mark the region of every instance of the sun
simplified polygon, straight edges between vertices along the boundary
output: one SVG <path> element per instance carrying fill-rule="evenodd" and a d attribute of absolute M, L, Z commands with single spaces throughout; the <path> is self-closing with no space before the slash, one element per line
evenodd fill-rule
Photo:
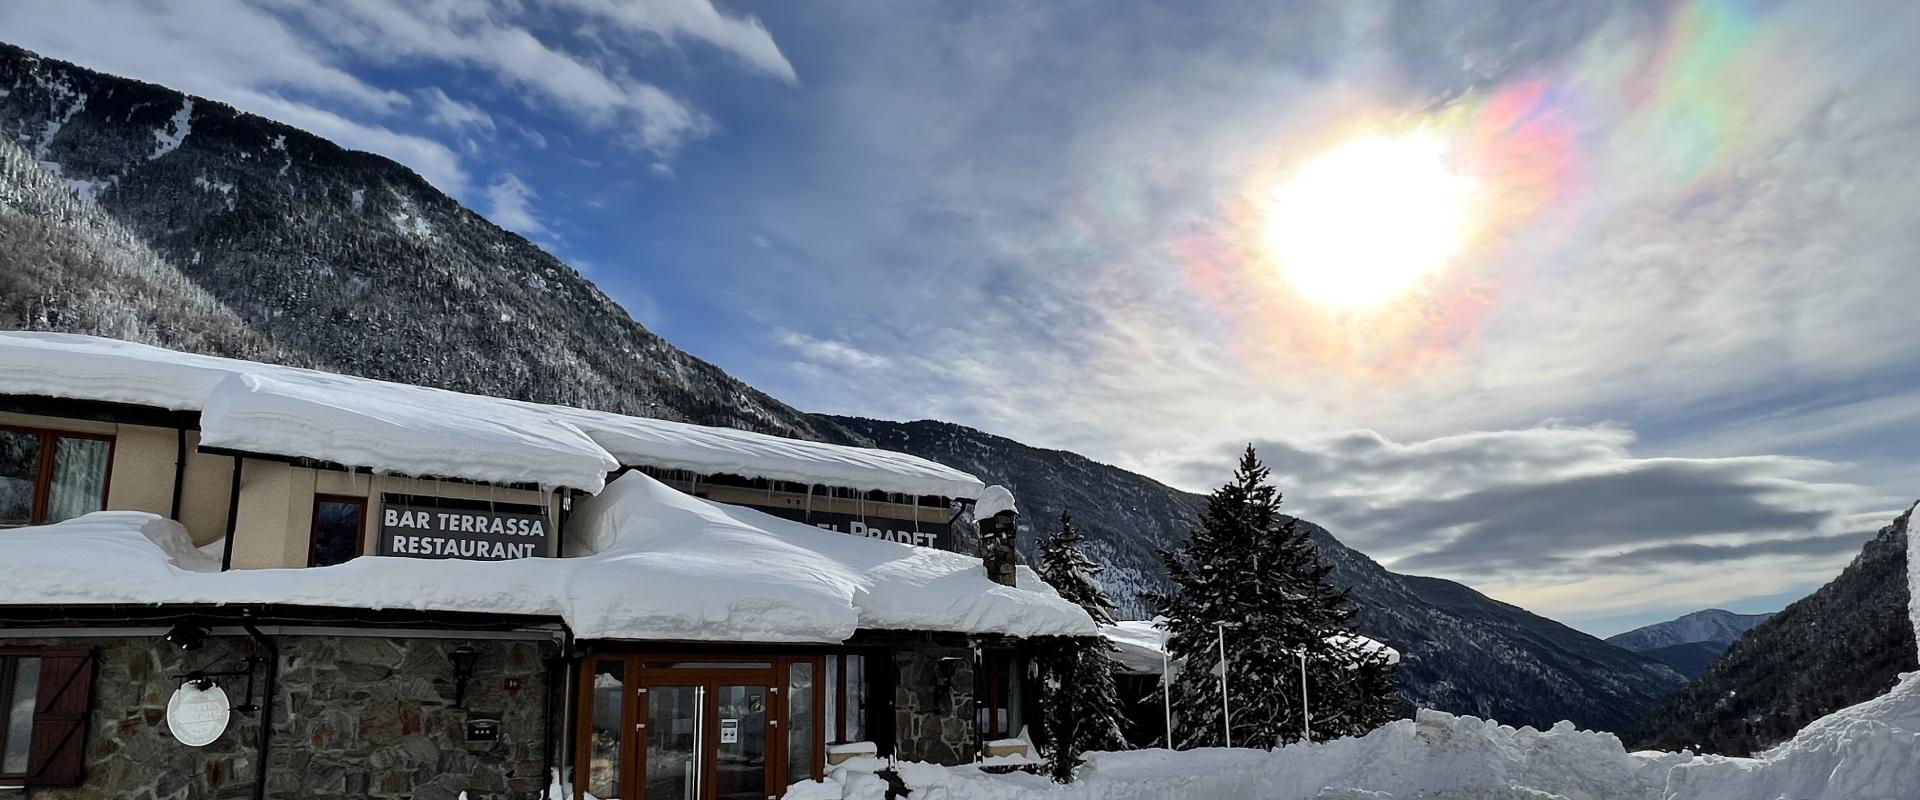
<path fill-rule="evenodd" d="M 1302 296 L 1321 304 L 1342 309 L 1367 308 L 1399 295 L 1444 266 L 1459 252 L 1466 239 L 1468 181 L 1450 171 L 1442 141 L 1424 132 L 1394 137 L 1371 137 L 1352 140 L 1303 164 L 1292 177 L 1273 191 L 1267 219 L 1267 243 L 1284 276 Z"/>

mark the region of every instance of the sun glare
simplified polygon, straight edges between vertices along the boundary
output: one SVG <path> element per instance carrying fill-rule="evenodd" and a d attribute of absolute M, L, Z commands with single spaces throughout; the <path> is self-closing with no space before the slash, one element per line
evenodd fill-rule
<path fill-rule="evenodd" d="M 1467 181 L 1449 171 L 1440 140 L 1417 132 L 1397 138 L 1375 137 L 1350 141 L 1304 164 L 1292 178 L 1274 191 L 1267 221 L 1268 244 L 1284 276 L 1302 295 L 1318 303 L 1339 308 L 1361 308 L 1380 303 L 1409 289 L 1421 278 L 1442 268 L 1461 248 L 1465 238 Z"/>

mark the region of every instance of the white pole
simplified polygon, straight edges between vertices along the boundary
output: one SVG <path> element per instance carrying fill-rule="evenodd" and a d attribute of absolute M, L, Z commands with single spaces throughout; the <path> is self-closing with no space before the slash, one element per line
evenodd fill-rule
<path fill-rule="evenodd" d="M 1230 717 L 1226 672 L 1227 668 L 1227 662 L 1224 641 L 1224 623 L 1216 623 L 1220 655 L 1220 688 L 1222 704 L 1223 722 L 1223 735 L 1226 748 L 1231 748 Z"/>
<path fill-rule="evenodd" d="M 1173 738 L 1170 690 L 1172 678 L 1167 650 L 1167 641 L 1163 637 L 1161 650 L 1163 666 L 1161 678 L 1163 693 L 1163 704 L 1165 716 L 1166 734 L 1166 747 L 1170 750 L 1176 749 Z"/>
<path fill-rule="evenodd" d="M 1310 716 L 1308 699 L 1306 651 L 1302 649 L 1299 654 L 1301 667 L 1303 726 L 1303 741 L 1311 743 Z"/>

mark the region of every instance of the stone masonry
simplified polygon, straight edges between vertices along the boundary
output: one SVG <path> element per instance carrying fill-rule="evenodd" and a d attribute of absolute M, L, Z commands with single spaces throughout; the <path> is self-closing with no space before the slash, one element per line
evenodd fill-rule
<path fill-rule="evenodd" d="M 547 684 L 545 662 L 555 648 L 548 642 L 279 635 L 280 675 L 268 776 L 268 796 L 280 800 L 300 798 L 358 798 L 452 800 L 464 792 L 473 800 L 536 798 L 548 781 L 542 773 Z M 165 709 L 184 672 L 240 670 L 256 645 L 247 637 L 213 637 L 197 651 L 185 652 L 157 637 L 0 639 L 0 644 L 40 645 L 71 644 L 92 646 L 98 660 L 93 681 L 85 784 L 79 788 L 34 790 L 35 800 L 220 800 L 252 797 L 258 714 L 236 714 L 220 739 L 202 749 L 181 745 L 166 732 Z M 463 709 L 453 707 L 456 684 L 449 652 L 464 643 L 478 653 Z M 499 720 L 498 741 L 466 742 L 468 719 Z M 248 701 L 245 675 L 218 679 L 235 707 Z M 265 688 L 263 668 L 254 677 L 256 702 Z"/>
<path fill-rule="evenodd" d="M 902 759 L 952 765 L 972 762 L 977 750 L 975 727 L 974 670 L 971 649 L 964 647 L 927 647 L 895 651 L 894 661 L 898 679 L 895 689 L 897 755 Z"/>

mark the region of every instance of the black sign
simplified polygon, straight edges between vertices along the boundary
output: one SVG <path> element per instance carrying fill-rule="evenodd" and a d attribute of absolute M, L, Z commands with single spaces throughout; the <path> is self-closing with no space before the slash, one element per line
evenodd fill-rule
<path fill-rule="evenodd" d="M 955 549 L 948 522 L 920 522 L 875 516 L 815 511 L 782 507 L 764 507 L 744 504 L 777 517 L 803 522 L 828 530 L 871 538 L 876 538 L 951 551 Z"/>
<path fill-rule="evenodd" d="M 473 719 L 466 722 L 465 742 L 494 742 L 499 740 L 499 721 L 494 719 Z"/>
<path fill-rule="evenodd" d="M 438 559 L 447 558 L 490 561 L 546 556 L 550 551 L 553 534 L 550 522 L 538 506 L 490 506 L 486 504 L 433 505 L 389 499 L 383 505 L 380 516 L 381 530 L 380 555 Z"/>

